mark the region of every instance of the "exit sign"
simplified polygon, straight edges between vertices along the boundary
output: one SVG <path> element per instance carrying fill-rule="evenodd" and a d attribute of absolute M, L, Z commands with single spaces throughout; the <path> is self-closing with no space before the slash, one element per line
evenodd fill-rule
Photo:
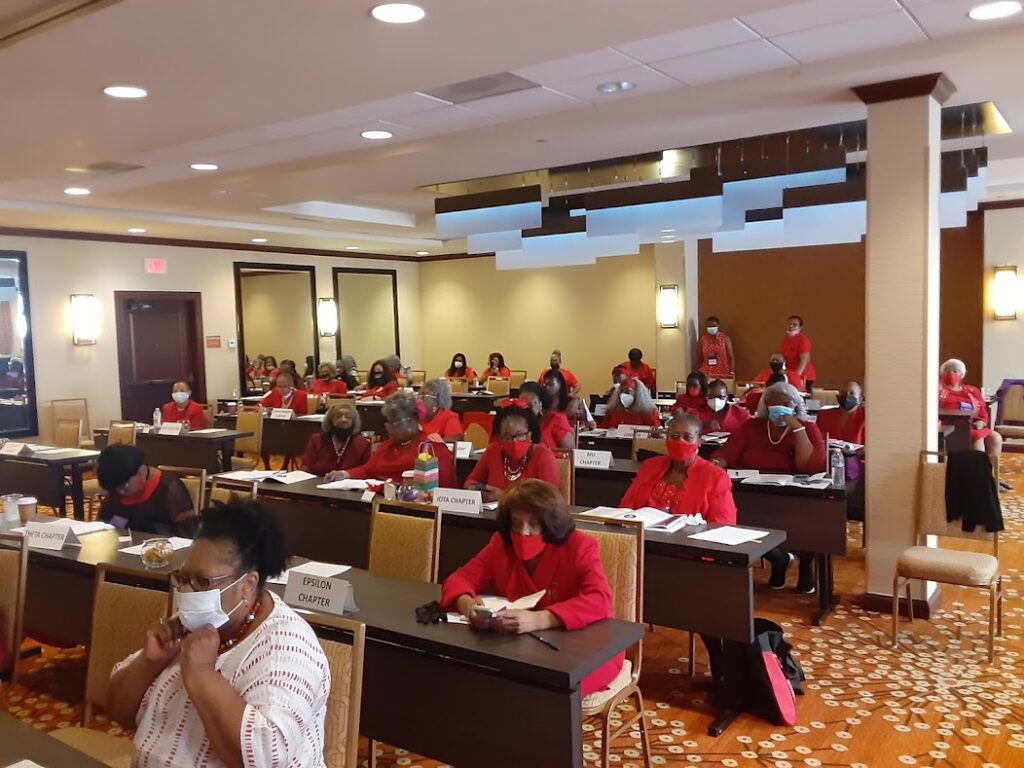
<path fill-rule="evenodd" d="M 166 259 L 160 258 L 144 258 L 144 272 L 147 274 L 167 274 L 167 263 Z"/>

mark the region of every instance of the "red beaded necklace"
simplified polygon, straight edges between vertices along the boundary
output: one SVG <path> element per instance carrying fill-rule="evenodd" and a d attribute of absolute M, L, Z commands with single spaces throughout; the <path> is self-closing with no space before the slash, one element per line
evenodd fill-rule
<path fill-rule="evenodd" d="M 262 602 L 262 596 L 257 599 L 249 613 L 246 616 L 239 628 L 233 636 L 221 642 L 218 651 L 219 654 L 223 653 L 233 647 L 245 637 L 254 622 L 260 611 Z"/>

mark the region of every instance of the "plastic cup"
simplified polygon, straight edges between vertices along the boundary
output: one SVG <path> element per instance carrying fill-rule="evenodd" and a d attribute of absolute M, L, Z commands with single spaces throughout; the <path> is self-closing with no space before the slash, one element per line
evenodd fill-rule
<path fill-rule="evenodd" d="M 18 505 L 18 500 L 23 497 L 21 494 L 13 493 L 0 496 L 0 502 L 2 502 L 4 519 L 9 522 L 15 522 L 19 520 Z"/>

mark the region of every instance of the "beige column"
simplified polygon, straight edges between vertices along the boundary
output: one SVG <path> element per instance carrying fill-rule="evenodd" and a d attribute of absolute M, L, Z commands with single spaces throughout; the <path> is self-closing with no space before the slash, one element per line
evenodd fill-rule
<path fill-rule="evenodd" d="M 679 292 L 679 300 L 677 310 L 678 326 L 674 328 L 661 328 L 657 315 L 655 319 L 656 327 L 655 331 L 656 349 L 653 358 L 656 362 L 658 389 L 665 391 L 675 391 L 675 381 L 685 379 L 687 371 L 687 350 L 685 326 L 685 256 L 683 243 L 677 242 L 653 245 L 655 261 L 655 282 L 652 293 L 656 303 L 661 285 L 677 285 Z"/>
<path fill-rule="evenodd" d="M 902 550 L 913 544 L 919 451 L 936 448 L 939 278 L 940 105 L 954 91 L 942 74 L 924 77 L 860 87 L 853 90 L 867 103 L 868 138 L 866 272 L 866 432 L 870 444 L 866 485 L 867 547 L 867 605 L 884 610 L 889 604 L 895 561 Z M 926 596 L 922 587 L 914 603 Z"/>

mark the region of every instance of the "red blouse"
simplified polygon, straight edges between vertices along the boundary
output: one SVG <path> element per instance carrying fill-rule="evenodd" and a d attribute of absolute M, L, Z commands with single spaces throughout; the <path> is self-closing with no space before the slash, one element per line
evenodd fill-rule
<path fill-rule="evenodd" d="M 344 447 L 340 456 L 336 450 L 331 436 L 321 432 L 312 435 L 307 444 L 303 457 L 303 468 L 307 471 L 320 476 L 336 470 L 345 470 L 365 464 L 371 457 L 371 445 L 369 441 L 360 435 L 353 435 Z"/>
<path fill-rule="evenodd" d="M 350 470 L 348 476 L 358 479 L 389 479 L 395 482 L 401 482 L 403 471 L 413 470 L 420 445 L 427 440 L 427 434 L 421 431 L 418 436 L 403 447 L 396 446 L 390 439 L 382 442 L 365 463 Z M 457 487 L 455 477 L 452 455 L 445 443 L 430 441 L 438 461 L 439 483 L 441 487 L 452 488 Z"/>
<path fill-rule="evenodd" d="M 169 423 L 187 422 L 191 430 L 207 428 L 207 424 L 204 406 L 192 400 L 188 400 L 183 409 L 179 409 L 178 404 L 172 401 L 163 405 L 161 411 L 162 422 Z"/>
<path fill-rule="evenodd" d="M 498 372 L 497 377 L 502 378 L 510 378 L 511 374 L 510 369 L 506 367 L 501 367 Z M 490 372 L 491 370 L 489 366 L 483 373 L 484 378 L 490 377 L 494 377 L 495 375 Z"/>
<path fill-rule="evenodd" d="M 468 366 L 460 370 L 458 369 L 449 369 L 446 373 L 446 378 L 464 378 L 476 380 L 478 377 L 476 373 L 472 368 Z"/>
<path fill-rule="evenodd" d="M 457 414 L 448 409 L 441 409 L 439 408 L 433 418 L 421 423 L 422 430 L 429 435 L 436 434 L 443 438 L 461 435 L 465 432 Z"/>
<path fill-rule="evenodd" d="M 705 402 L 704 406 L 692 412 L 701 420 L 703 432 L 726 432 L 731 433 L 735 431 L 751 418 L 750 412 L 744 408 L 731 403 L 727 404 L 723 411 L 717 413 L 711 410 Z"/>
<path fill-rule="evenodd" d="M 498 594 L 510 600 L 515 600 L 542 590 L 547 590 L 537 607 L 552 612 L 568 630 L 577 630 L 612 616 L 612 595 L 601 561 L 597 540 L 575 529 L 563 543 L 547 545 L 541 554 L 532 575 L 499 533 L 494 534 L 486 546 L 466 564 L 450 575 L 443 583 L 441 605 L 451 611 L 461 595 Z M 580 684 L 583 696 L 606 687 L 621 670 L 624 654 L 619 654 L 588 675 Z"/>
<path fill-rule="evenodd" d="M 732 371 L 732 362 L 729 357 L 727 344 L 728 338 L 724 333 L 720 332 L 714 336 L 704 333 L 700 339 L 701 355 L 701 362 L 698 370 L 703 373 L 710 380 L 729 376 Z"/>
<path fill-rule="evenodd" d="M 543 415 L 540 423 L 542 436 L 542 443 L 552 450 L 561 450 L 560 441 L 568 434 L 573 434 L 573 430 L 569 423 L 565 414 L 557 411 L 549 411 Z"/>
<path fill-rule="evenodd" d="M 861 405 L 851 411 L 845 411 L 840 408 L 821 410 L 817 415 L 816 423 L 820 433 L 834 439 L 864 445 L 865 439 L 865 411 Z M 844 423 L 843 416 L 847 416 Z"/>
<path fill-rule="evenodd" d="M 789 430 L 778 445 L 773 445 L 768 437 L 766 420 L 754 418 L 748 421 L 732 434 L 726 444 L 714 456 L 723 459 L 728 467 L 754 469 L 766 472 L 795 473 L 816 473 L 826 470 L 826 448 L 820 431 L 816 423 L 802 422 L 812 446 L 812 453 L 807 468 L 796 467 L 795 454 L 796 436 Z"/>
<path fill-rule="evenodd" d="M 280 392 L 276 387 L 267 393 L 261 401 L 261 405 L 265 408 L 289 408 L 294 411 L 297 415 L 304 415 L 308 413 L 308 404 L 306 392 L 296 388 L 292 393 L 287 404 L 284 403 Z"/>
<path fill-rule="evenodd" d="M 665 509 L 675 515 L 700 513 L 709 523 L 735 525 L 737 518 L 737 510 L 732 493 L 732 482 L 724 470 L 699 456 L 695 457 L 684 482 L 678 489 L 665 483 L 664 479 L 671 469 L 672 461 L 668 456 L 657 456 L 648 459 L 642 463 L 637 475 L 620 502 L 620 506 L 632 509 L 648 506 L 660 509 Z"/>
<path fill-rule="evenodd" d="M 559 480 L 557 467 L 554 456 L 550 448 L 543 444 L 532 445 L 527 456 L 526 465 L 521 476 L 514 481 L 507 479 L 504 469 L 502 449 L 500 442 L 492 442 L 481 457 L 465 482 L 465 487 L 470 489 L 473 484 L 481 483 L 502 489 L 527 479 L 540 479 L 559 489 Z"/>
<path fill-rule="evenodd" d="M 398 391 L 398 381 L 392 380 L 379 387 L 368 387 L 362 397 L 368 398 L 375 397 L 379 399 L 384 399 Z"/>
<path fill-rule="evenodd" d="M 793 336 L 786 335 L 780 345 L 780 351 L 786 360 L 787 368 L 795 373 L 799 368 L 799 356 L 805 353 L 810 355 L 812 348 L 809 338 L 802 333 Z M 816 377 L 814 367 L 809 358 L 802 377 L 806 381 L 815 381 Z"/>
<path fill-rule="evenodd" d="M 976 419 L 989 423 L 989 413 L 986 402 L 979 389 L 973 386 L 962 384 L 959 392 L 949 389 L 947 385 L 940 382 L 939 387 L 939 410 L 967 411 L 961 407 L 961 403 L 971 405 L 970 409 L 976 412 Z M 972 422 L 971 431 L 971 439 L 973 443 L 990 435 L 992 430 L 986 426 L 981 429 L 975 429 Z"/>
<path fill-rule="evenodd" d="M 319 378 L 314 380 L 310 389 L 310 394 L 333 394 L 344 395 L 348 393 L 348 388 L 345 382 L 339 379 L 324 380 Z"/>
<path fill-rule="evenodd" d="M 622 368 L 632 377 L 637 379 L 645 384 L 650 391 L 654 393 L 656 389 L 656 383 L 654 371 L 647 363 L 641 361 L 638 367 L 634 368 L 628 360 L 617 365 L 616 368 Z"/>
<path fill-rule="evenodd" d="M 579 386 L 579 382 L 577 378 L 570 369 L 560 368 L 559 371 L 562 375 L 570 389 L 573 389 Z M 548 368 L 543 370 L 537 380 L 539 382 L 543 382 L 544 376 L 552 369 Z"/>
<path fill-rule="evenodd" d="M 621 425 L 640 425 L 657 427 L 661 425 L 660 413 L 656 406 L 649 412 L 645 413 L 627 409 L 620 409 L 607 411 L 603 420 L 603 426 L 608 429 L 613 429 Z"/>

